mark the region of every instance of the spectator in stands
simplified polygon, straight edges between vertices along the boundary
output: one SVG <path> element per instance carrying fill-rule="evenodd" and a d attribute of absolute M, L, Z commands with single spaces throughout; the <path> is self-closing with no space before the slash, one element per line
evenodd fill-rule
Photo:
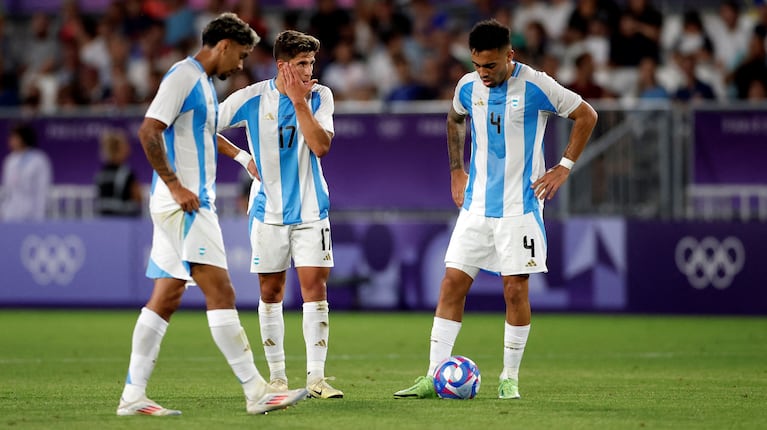
<path fill-rule="evenodd" d="M 688 54 L 678 53 L 676 56 L 678 64 L 682 74 L 682 84 L 677 88 L 673 98 L 677 101 L 688 102 L 698 100 L 713 100 L 715 97 L 713 89 L 709 84 L 699 79 L 696 74 L 696 56 L 693 54 Z"/>
<path fill-rule="evenodd" d="M 46 206 L 50 187 L 52 180 L 52 170 L 49 158 L 43 151 L 37 148 L 36 133 L 30 124 L 19 124 L 11 129 L 8 139 L 9 148 L 11 152 L 4 158 L 2 173 L 2 191 L 0 195 L 0 221 L 40 221 L 45 218 Z"/>
<path fill-rule="evenodd" d="M 529 21 L 524 29 L 523 36 L 524 41 L 522 46 L 515 49 L 519 56 L 519 61 L 539 69 L 548 50 L 548 36 L 542 22 L 538 21 Z"/>
<path fill-rule="evenodd" d="M 399 84 L 394 87 L 386 97 L 386 102 L 401 101 L 424 100 L 432 97 L 432 95 L 427 95 L 427 88 L 415 80 L 412 73 L 410 65 L 405 56 L 400 54 L 395 56 L 393 60 Z"/>
<path fill-rule="evenodd" d="M 572 91 L 579 94 L 586 100 L 596 100 L 606 98 L 612 98 L 612 94 L 594 81 L 594 62 L 590 53 L 583 53 L 575 60 L 575 79 L 568 86 Z"/>
<path fill-rule="evenodd" d="M 374 3 L 370 24 L 375 34 L 380 36 L 384 34 L 398 34 L 407 37 L 411 35 L 412 31 L 412 22 L 410 18 L 398 8 L 395 0 L 381 0 Z"/>
<path fill-rule="evenodd" d="M 610 33 L 614 33 L 618 27 L 614 24 L 618 21 L 620 14 L 620 10 L 613 0 L 578 0 L 575 8 L 569 17 L 566 29 L 563 37 L 565 44 L 572 44 L 584 39 L 590 30 L 590 26 L 592 21 L 597 19 L 610 24 Z"/>
<path fill-rule="evenodd" d="M 97 195 L 95 203 L 95 210 L 98 215 L 105 216 L 135 217 L 141 215 L 142 205 L 142 195 L 140 185 L 133 171 L 127 162 L 131 152 L 130 145 L 124 132 L 110 129 L 104 132 L 100 140 L 100 155 L 103 163 L 101 168 L 95 176 L 95 184 L 97 191 Z"/>
<path fill-rule="evenodd" d="M 28 34 L 16 41 L 21 69 L 21 93 L 27 105 L 36 111 L 50 112 L 54 110 L 58 89 L 55 73 L 59 60 L 59 50 L 58 41 L 54 33 L 51 29 L 51 19 L 47 14 L 40 12 L 32 15 Z"/>
<path fill-rule="evenodd" d="M 752 34 L 749 41 L 747 53 L 743 63 L 738 66 L 733 73 L 732 78 L 736 93 L 738 99 L 746 99 L 753 81 L 760 81 L 767 86 L 767 54 L 765 51 L 765 38 L 767 31 L 762 31 L 757 28 Z"/>
<path fill-rule="evenodd" d="M 190 50 L 198 45 L 199 41 L 196 33 L 195 20 L 195 13 L 189 6 L 187 0 L 165 0 L 169 8 L 167 16 L 165 18 L 165 44 L 169 46 L 177 47 L 185 52 Z"/>
<path fill-rule="evenodd" d="M 277 69 L 272 56 L 272 46 L 263 40 L 261 40 L 256 46 L 251 54 L 246 60 L 246 66 L 245 68 L 253 78 L 250 82 L 257 82 L 273 78 L 277 75 Z"/>
<path fill-rule="evenodd" d="M 367 71 L 365 64 L 354 51 L 354 46 L 349 40 L 342 40 L 337 43 L 333 52 L 333 58 L 331 62 L 327 64 L 322 75 L 322 80 L 324 84 L 330 87 L 336 100 L 371 100 L 375 95 L 375 88 Z"/>
<path fill-rule="evenodd" d="M 747 15 L 741 15 L 738 2 L 733 0 L 727 0 L 722 2 L 718 9 L 718 15 L 712 17 L 705 23 L 707 32 L 711 38 L 714 48 L 715 57 L 720 66 L 727 72 L 733 71 L 743 59 L 748 45 L 748 40 L 754 25 L 753 20 Z"/>
<path fill-rule="evenodd" d="M 575 7 L 573 0 L 548 0 L 550 1 L 544 4 L 544 12 L 542 21 L 551 40 L 558 41 L 564 34 L 567 27 L 567 23 Z"/>
<path fill-rule="evenodd" d="M 644 57 L 640 62 L 638 69 L 637 87 L 635 97 L 642 100 L 665 100 L 669 99 L 669 94 L 665 87 L 658 82 L 657 77 L 657 63 L 655 59 L 651 57 Z"/>
<path fill-rule="evenodd" d="M 614 32 L 611 39 L 610 62 L 615 66 L 637 66 L 641 58 L 651 56 L 660 62 L 660 34 L 662 23 L 662 15 L 650 4 L 650 0 L 629 0 L 627 6 L 621 14 L 618 27 Z"/>
<path fill-rule="evenodd" d="M 124 6 L 125 12 L 123 20 L 123 32 L 131 41 L 138 41 L 141 36 L 154 25 L 158 23 L 153 17 L 146 13 L 144 9 L 144 2 L 141 0 L 125 0 Z"/>
<path fill-rule="evenodd" d="M 704 28 L 700 14 L 697 10 L 689 10 L 684 13 L 683 18 L 682 32 L 677 39 L 672 49 L 680 53 L 695 55 L 698 59 L 708 51 L 713 50 L 713 45 Z"/>
<path fill-rule="evenodd" d="M 308 33 L 315 35 L 321 42 L 323 48 L 318 54 L 317 62 L 320 69 L 331 59 L 330 56 L 335 53 L 336 46 L 343 40 L 352 40 L 354 29 L 353 29 L 351 16 L 347 10 L 341 8 L 336 0 L 318 0 L 317 5 L 317 10 L 313 13 L 309 19 L 309 29 Z"/>
<path fill-rule="evenodd" d="M 378 96 L 384 99 L 399 83 L 396 68 L 393 59 L 398 56 L 405 56 L 412 67 L 413 62 L 408 57 L 404 46 L 406 42 L 405 36 L 398 32 L 388 31 L 383 33 L 379 36 L 381 43 L 377 46 L 373 52 L 368 55 L 368 74 L 377 90 Z"/>
<path fill-rule="evenodd" d="M 260 35 L 269 35 L 269 29 L 262 12 L 261 6 L 259 1 L 249 0 L 238 0 L 233 10 L 241 19 L 247 23 Z M 210 0 L 215 3 L 218 0 Z"/>
<path fill-rule="evenodd" d="M 716 97 L 723 100 L 726 98 L 726 91 L 724 83 L 725 78 L 720 67 L 717 64 L 714 56 L 713 45 L 705 30 L 700 13 L 696 10 L 687 10 L 683 16 L 683 25 L 682 30 L 673 47 L 673 51 L 685 55 L 691 55 L 695 57 L 696 70 L 695 71 L 697 77 L 711 86 Z"/>
<path fill-rule="evenodd" d="M 512 12 L 513 16 L 511 28 L 512 32 L 523 33 L 531 22 L 543 22 L 550 18 L 546 16 L 547 11 L 545 3 L 537 0 L 520 0 Z"/>

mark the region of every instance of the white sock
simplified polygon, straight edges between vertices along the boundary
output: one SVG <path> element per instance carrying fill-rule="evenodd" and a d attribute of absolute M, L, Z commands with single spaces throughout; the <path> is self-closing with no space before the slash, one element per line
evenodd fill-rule
<path fill-rule="evenodd" d="M 502 380 L 511 378 L 518 381 L 518 377 L 519 369 L 530 330 L 530 324 L 523 326 L 514 326 L 505 322 L 504 337 L 503 370 L 500 377 Z"/>
<path fill-rule="evenodd" d="M 329 309 L 328 302 L 324 300 L 316 302 L 308 302 L 303 304 L 303 332 L 306 346 L 307 366 L 307 384 L 311 383 L 317 380 L 325 377 L 324 373 L 328 347 L 329 325 Z"/>
<path fill-rule="evenodd" d="M 270 379 L 282 379 L 287 380 L 286 371 L 284 345 L 284 332 L 283 303 L 266 303 L 259 299 L 258 311 L 261 337 L 270 372 Z"/>
<path fill-rule="evenodd" d="M 122 398 L 128 402 L 133 402 L 145 396 L 146 387 L 155 366 L 156 360 L 159 354 L 161 343 L 169 324 L 157 314 L 144 306 L 134 328 L 132 339 L 132 347 L 128 372 Z"/>
<path fill-rule="evenodd" d="M 264 394 L 266 389 L 266 383 L 256 368 L 252 351 L 245 332 L 241 325 L 236 309 L 219 309 L 207 311 L 208 322 L 212 336 L 216 344 L 226 359 L 242 386 L 246 396 L 250 400 L 256 400 Z"/>
<path fill-rule="evenodd" d="M 441 318 L 435 316 L 434 319 L 430 339 L 430 359 L 427 375 L 432 377 L 437 366 L 442 360 L 451 356 L 453 347 L 463 323 Z"/>

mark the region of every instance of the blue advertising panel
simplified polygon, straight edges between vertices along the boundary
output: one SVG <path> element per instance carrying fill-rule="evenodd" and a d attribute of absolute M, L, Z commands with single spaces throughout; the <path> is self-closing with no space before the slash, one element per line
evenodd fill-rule
<path fill-rule="evenodd" d="M 547 221 L 548 273 L 530 276 L 530 301 L 534 311 L 624 312 L 643 313 L 767 314 L 767 290 L 762 287 L 767 274 L 767 247 L 762 246 L 767 234 L 767 224 L 679 223 L 628 221 L 617 218 L 576 218 L 567 221 Z M 138 306 L 147 301 L 153 284 L 144 274 L 151 244 L 151 223 L 146 220 L 0 224 L 0 272 L 0 306 L 58 306 L 113 307 Z M 444 256 L 454 221 L 335 221 L 331 227 L 335 266 L 328 281 L 328 295 L 333 309 L 434 310 L 444 272 Z M 222 225 L 230 273 L 240 308 L 257 308 L 259 296 L 258 277 L 250 272 L 250 248 L 246 220 L 223 220 Z M 494 274 L 481 272 L 474 282 L 466 304 L 468 310 L 503 312 L 502 280 Z M 285 309 L 300 309 L 301 299 L 294 269 L 289 269 Z M 197 287 L 191 286 L 183 298 L 182 307 L 204 308 L 204 298 Z"/>
<path fill-rule="evenodd" d="M 763 287 L 767 274 L 767 245 L 767 223 L 715 223 L 693 222 L 681 223 L 633 222 L 629 224 L 628 241 L 628 259 L 631 263 L 629 283 L 629 310 L 635 312 L 690 313 L 767 314 L 767 289 Z"/>

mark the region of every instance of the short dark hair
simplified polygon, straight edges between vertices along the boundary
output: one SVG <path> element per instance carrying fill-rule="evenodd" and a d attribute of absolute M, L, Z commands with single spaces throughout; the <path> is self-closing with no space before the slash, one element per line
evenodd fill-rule
<path fill-rule="evenodd" d="M 203 45 L 211 47 L 216 45 L 221 40 L 229 39 L 241 45 L 253 48 L 261 39 L 252 28 L 235 14 L 228 12 L 220 15 L 209 23 L 202 32 L 202 41 Z"/>
<path fill-rule="evenodd" d="M 22 141 L 26 147 L 37 147 L 37 138 L 36 133 L 34 129 L 30 124 L 26 123 L 21 123 L 14 126 L 11 130 L 11 134 L 19 137 Z"/>
<path fill-rule="evenodd" d="M 469 37 L 469 46 L 470 50 L 480 52 L 490 50 L 498 50 L 508 46 L 511 47 L 510 34 L 510 30 L 494 19 L 482 21 L 476 24 L 471 31 Z"/>
<path fill-rule="evenodd" d="M 274 44 L 273 54 L 275 60 L 289 60 L 302 53 L 311 52 L 315 53 L 319 51 L 320 45 L 320 41 L 316 38 L 310 35 L 294 30 L 286 30 L 279 33 Z"/>

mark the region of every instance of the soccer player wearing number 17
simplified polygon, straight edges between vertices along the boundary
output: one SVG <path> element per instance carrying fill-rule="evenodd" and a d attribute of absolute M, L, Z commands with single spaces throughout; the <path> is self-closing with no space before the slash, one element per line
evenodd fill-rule
<path fill-rule="evenodd" d="M 316 38 L 297 31 L 288 30 L 279 34 L 274 44 L 274 57 L 279 71 L 276 78 L 255 83 L 232 94 L 221 104 L 219 128 L 245 127 L 250 151 L 255 160 L 259 177 L 255 178 L 251 187 L 248 207 L 250 236 L 252 251 L 251 272 L 259 274 L 261 296 L 258 310 L 262 339 L 270 371 L 270 386 L 277 391 L 286 390 L 288 385 L 285 366 L 283 302 L 287 271 L 292 257 L 297 272 L 303 301 L 303 331 L 306 348 L 306 387 L 310 396 L 323 399 L 343 397 L 343 392 L 330 386 L 324 373 L 328 345 L 329 325 L 326 283 L 333 263 L 329 218 L 329 195 L 319 159 L 328 153 L 334 132 L 333 119 L 334 103 L 330 89 L 317 83 L 312 77 L 316 54 L 320 45 Z"/>
<path fill-rule="evenodd" d="M 469 45 L 475 72 L 467 74 L 458 82 L 447 122 L 447 131 L 453 201 L 461 208 L 445 257 L 446 268 L 432 326 L 428 372 L 411 387 L 394 393 L 395 398 L 436 398 L 432 376 L 438 363 L 452 354 L 452 349 L 461 327 L 466 297 L 475 277 L 481 269 L 500 273 L 506 307 L 504 338 L 503 368 L 497 395 L 502 399 L 519 399 L 518 372 L 530 329 L 531 313 L 528 295 L 528 278 L 531 273 L 546 272 L 546 239 L 542 215 L 544 199 L 551 199 L 568 177 L 574 162 L 582 152 L 596 123 L 597 114 L 579 95 L 563 87 L 547 75 L 513 60 L 509 29 L 492 20 L 479 22 L 470 32 Z M 574 120 L 568 144 L 560 163 L 545 171 L 542 141 L 547 118 L 551 113 Z M 463 152 L 467 116 L 471 117 L 471 157 L 468 175 L 465 170 Z"/>

